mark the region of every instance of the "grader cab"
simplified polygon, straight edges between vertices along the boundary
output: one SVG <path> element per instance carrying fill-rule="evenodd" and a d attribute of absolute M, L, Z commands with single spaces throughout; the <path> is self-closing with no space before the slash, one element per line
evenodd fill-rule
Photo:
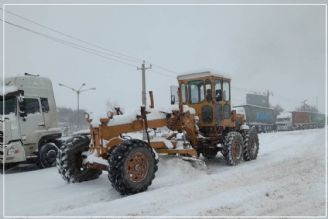
<path fill-rule="evenodd" d="M 178 76 L 179 88 L 181 92 L 181 103 L 194 108 L 196 112 L 200 119 L 198 125 L 201 129 L 202 132 L 209 133 L 213 127 L 235 127 L 234 121 L 231 117 L 230 83 L 230 79 L 226 77 L 208 72 L 204 72 L 202 73 L 190 74 Z"/>
<path fill-rule="evenodd" d="M 173 107 L 167 111 L 157 111 L 152 108 L 141 107 L 140 111 L 133 115 L 122 115 L 118 113 L 110 112 L 106 118 L 101 118 L 99 126 L 92 126 L 89 116 L 85 117 L 90 124 L 90 135 L 77 135 L 66 141 L 58 153 L 57 162 L 58 170 L 66 182 L 80 182 L 98 178 L 103 170 L 108 171 L 108 177 L 113 187 L 122 194 L 132 194 L 145 191 L 154 179 L 157 168 L 158 154 L 166 154 L 197 159 L 202 156 L 208 159 L 215 158 L 218 152 L 222 153 L 228 165 L 236 165 L 243 159 L 247 161 L 256 159 L 259 147 L 258 136 L 255 128 L 250 128 L 244 124 L 244 117 L 231 110 L 230 79 L 210 72 L 205 72 L 178 76 L 179 87 L 178 91 L 179 99 L 179 108 Z M 149 129 L 155 129 L 166 126 L 171 132 L 164 137 L 150 138 Z M 146 132 L 146 139 L 134 139 L 128 136 L 130 132 Z M 177 140 L 177 133 L 183 133 L 189 144 L 180 144 Z"/>

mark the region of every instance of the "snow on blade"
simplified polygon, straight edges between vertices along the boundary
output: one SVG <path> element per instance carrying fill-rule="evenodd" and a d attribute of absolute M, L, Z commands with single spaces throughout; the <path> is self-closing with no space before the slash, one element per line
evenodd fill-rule
<path fill-rule="evenodd" d="M 101 164 L 107 166 L 108 166 L 108 161 L 104 159 L 101 157 L 97 156 L 97 153 L 93 153 L 85 152 L 82 154 L 87 157 L 83 160 L 83 162 L 84 164 L 89 163 L 96 163 Z"/>

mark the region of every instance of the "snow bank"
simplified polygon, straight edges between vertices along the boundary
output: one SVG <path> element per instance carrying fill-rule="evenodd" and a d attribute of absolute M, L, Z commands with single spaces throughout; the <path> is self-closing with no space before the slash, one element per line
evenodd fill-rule
<path fill-rule="evenodd" d="M 92 217 L 93 216 L 136 216 L 140 217 L 149 216 L 192 216 L 196 218 L 200 216 L 246 216 L 250 217 L 255 216 L 303 216 L 307 219 L 311 216 L 324 216 L 326 207 L 325 194 L 326 185 L 325 180 L 325 134 L 325 129 L 306 130 L 259 134 L 260 150 L 257 160 L 243 162 L 237 166 L 227 166 L 221 154 L 215 159 L 206 162 L 208 170 L 200 170 L 193 168 L 190 162 L 184 161 L 175 156 L 160 156 L 159 167 L 152 184 L 146 192 L 128 196 L 120 196 L 116 190 L 112 188 L 105 172 L 98 179 L 81 183 L 69 184 L 63 181 L 55 168 L 41 169 L 24 169 L 29 171 L 13 170 L 5 175 L 5 212 L 7 216 L 51 216 L 55 215 Z M 0 179 L 0 186 L 2 186 L 2 178 Z"/>

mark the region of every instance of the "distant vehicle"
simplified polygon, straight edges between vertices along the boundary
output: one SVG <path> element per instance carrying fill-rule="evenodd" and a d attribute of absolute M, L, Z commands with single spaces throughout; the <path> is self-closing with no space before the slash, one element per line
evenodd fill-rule
<path fill-rule="evenodd" d="M 293 130 L 292 115 L 290 112 L 286 112 L 277 116 L 276 122 L 277 130 L 278 131 L 286 131 Z"/>
<path fill-rule="evenodd" d="M 323 128 L 325 125 L 325 115 L 320 113 L 308 112 L 302 112 L 295 111 L 291 112 L 287 112 L 282 114 L 277 117 L 277 123 L 276 121 L 278 131 L 291 130 L 305 129 L 318 128 Z"/>
<path fill-rule="evenodd" d="M 239 113 L 244 115 L 246 120 L 246 124 L 251 127 L 255 126 L 258 132 L 266 132 L 275 131 L 276 127 L 276 115 L 273 109 L 272 108 L 254 105 L 248 104 L 244 104 L 246 105 L 240 105 L 232 107 Z"/>
<path fill-rule="evenodd" d="M 27 161 L 35 162 L 42 168 L 50 167 L 55 163 L 56 157 L 60 143 L 61 131 L 57 126 L 57 113 L 52 84 L 50 79 L 25 73 L 25 75 L 21 76 L 6 78 L 4 82 L 5 88 L 1 87 L 0 95 L 1 99 L 1 107 L 0 111 L 2 116 L 0 123 L 0 163 L 10 166 L 17 163 Z"/>

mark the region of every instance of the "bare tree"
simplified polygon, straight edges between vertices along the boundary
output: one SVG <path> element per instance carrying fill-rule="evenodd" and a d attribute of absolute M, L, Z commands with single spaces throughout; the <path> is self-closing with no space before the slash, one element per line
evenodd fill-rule
<path fill-rule="evenodd" d="M 278 115 L 284 111 L 284 109 L 278 104 L 272 107 L 275 113 L 275 115 Z"/>
<path fill-rule="evenodd" d="M 302 105 L 296 108 L 296 111 L 311 112 L 319 112 L 316 106 L 311 105 L 307 104 L 306 105 L 306 101 L 303 101 Z"/>

